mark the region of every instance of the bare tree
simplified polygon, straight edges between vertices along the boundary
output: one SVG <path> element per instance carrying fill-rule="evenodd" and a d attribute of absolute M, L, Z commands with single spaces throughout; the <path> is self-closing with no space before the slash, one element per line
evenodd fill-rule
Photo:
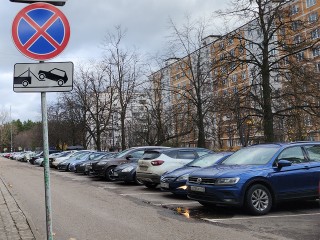
<path fill-rule="evenodd" d="M 86 130 L 94 142 L 97 150 L 101 150 L 102 139 L 103 135 L 110 131 L 109 124 L 110 126 L 110 120 L 114 109 L 115 95 L 115 89 L 113 85 L 110 70 L 103 64 L 98 62 L 98 63 L 89 65 L 88 67 L 80 67 L 79 71 L 74 84 L 74 90 L 72 94 L 73 101 L 71 103 L 79 107 L 83 115 L 82 117 L 85 121 Z"/>
<path fill-rule="evenodd" d="M 193 122 L 194 130 L 198 133 L 196 138 L 198 147 L 205 147 L 206 143 L 206 137 L 205 120 L 209 112 L 213 110 L 215 105 L 213 94 L 213 79 L 211 75 L 214 63 L 211 60 L 211 54 L 210 47 L 205 40 L 207 36 L 208 24 L 207 20 L 201 20 L 193 22 L 188 17 L 186 23 L 182 27 L 178 27 L 171 19 L 171 24 L 172 34 L 169 41 L 169 57 L 177 59 L 177 61 L 171 65 L 171 76 L 174 82 L 170 87 L 175 99 L 174 101 L 174 108 L 178 111 L 177 113 L 188 117 L 187 121 Z M 184 109 L 180 107 L 185 105 Z M 186 111 L 182 112 L 183 109 Z"/>
<path fill-rule="evenodd" d="M 108 74 L 111 86 L 117 99 L 117 103 L 115 103 L 118 109 L 118 113 L 120 116 L 121 147 L 122 149 L 126 149 L 126 132 L 125 123 L 128 108 L 129 104 L 132 100 L 139 84 L 139 79 L 141 75 L 141 65 L 138 53 L 135 49 L 131 49 L 124 47 L 124 39 L 127 33 L 119 26 L 115 28 L 115 33 L 108 33 L 105 39 L 103 47 L 104 49 L 104 55 L 103 59 L 104 65 L 105 70 Z"/>
<path fill-rule="evenodd" d="M 312 49 L 319 40 L 311 34 L 301 36 L 299 30 L 307 28 L 311 29 L 317 22 L 306 21 L 304 17 L 298 14 L 299 9 L 294 5 L 294 1 L 290 0 L 279 1 L 267 0 L 232 0 L 232 8 L 225 11 L 219 11 L 217 16 L 228 17 L 237 17 L 240 21 L 244 19 L 248 21 L 245 25 L 225 36 L 224 41 L 235 42 L 236 47 L 232 51 L 226 52 L 224 59 L 226 66 L 230 71 L 243 67 L 248 74 L 249 84 L 242 85 L 238 91 L 241 95 L 240 99 L 241 103 L 249 103 L 249 105 L 241 104 L 238 106 L 247 113 L 241 115 L 245 118 L 261 119 L 265 142 L 273 142 L 275 139 L 275 121 L 282 121 L 284 113 L 288 113 L 293 106 L 284 97 L 288 92 L 288 74 L 292 73 L 291 63 L 300 63 L 296 64 L 301 70 L 305 52 Z M 298 108 L 309 109 L 314 107 L 298 104 L 293 107 Z M 305 73 L 303 77 L 309 77 Z M 247 122 L 244 118 L 242 122 Z M 293 93 L 292 88 L 289 92 Z M 287 90 L 282 93 L 283 89 Z"/>

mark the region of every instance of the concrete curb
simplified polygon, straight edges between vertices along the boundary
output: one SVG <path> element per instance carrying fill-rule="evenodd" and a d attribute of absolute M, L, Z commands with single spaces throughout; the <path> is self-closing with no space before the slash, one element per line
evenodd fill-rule
<path fill-rule="evenodd" d="M 32 230 L 28 221 L 25 215 L 21 209 L 18 205 L 2 178 L 0 176 L 0 240 L 36 240 Z"/>

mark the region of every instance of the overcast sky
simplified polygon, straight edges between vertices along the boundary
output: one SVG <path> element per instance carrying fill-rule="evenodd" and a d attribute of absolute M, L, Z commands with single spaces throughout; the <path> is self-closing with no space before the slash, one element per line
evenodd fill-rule
<path fill-rule="evenodd" d="M 187 14 L 194 18 L 205 17 L 209 18 L 215 10 L 221 9 L 225 7 L 228 0 L 88 0 L 68 0 L 65 6 L 59 8 L 65 15 L 70 23 L 71 31 L 71 35 L 69 43 L 65 50 L 57 57 L 50 60 L 55 62 L 68 61 L 74 62 L 76 70 L 78 62 L 83 62 L 93 59 L 100 59 L 101 55 L 101 50 L 99 46 L 102 42 L 107 31 L 113 31 L 116 24 L 128 29 L 126 38 L 131 44 L 139 48 L 143 53 L 151 55 L 161 51 L 166 41 L 166 37 L 169 35 L 168 22 L 169 17 L 173 19 L 178 25 L 184 21 Z M 17 93 L 13 92 L 13 69 L 15 63 L 35 63 L 36 61 L 28 59 L 17 50 L 13 42 L 11 31 L 12 21 L 19 11 L 27 5 L 22 3 L 13 3 L 8 0 L 3 0 L 0 9 L 0 83 L 0 108 L 9 111 L 11 105 L 12 119 L 41 121 L 41 102 L 40 93 Z M 56 98 L 56 93 L 47 93 L 48 104 Z M 218 34 L 214 32 L 211 34 Z"/>

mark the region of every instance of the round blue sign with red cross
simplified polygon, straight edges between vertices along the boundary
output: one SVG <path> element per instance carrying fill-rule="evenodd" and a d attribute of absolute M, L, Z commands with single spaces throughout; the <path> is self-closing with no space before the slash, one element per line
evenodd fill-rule
<path fill-rule="evenodd" d="M 42 61 L 54 58 L 64 50 L 70 38 L 70 26 L 66 17 L 59 9 L 50 4 L 44 3 L 34 3 L 22 9 L 16 16 L 12 25 L 12 35 L 14 43 L 20 52 L 31 59 Z"/>

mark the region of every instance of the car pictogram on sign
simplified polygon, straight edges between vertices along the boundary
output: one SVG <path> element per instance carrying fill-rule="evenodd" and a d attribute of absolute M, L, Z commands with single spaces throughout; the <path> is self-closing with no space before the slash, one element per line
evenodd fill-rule
<path fill-rule="evenodd" d="M 40 80 L 44 80 L 45 78 L 51 80 L 56 81 L 59 86 L 61 86 L 67 82 L 68 80 L 68 79 L 67 75 L 65 71 L 60 69 L 55 68 L 49 71 L 46 71 L 40 70 L 38 74 Z"/>

